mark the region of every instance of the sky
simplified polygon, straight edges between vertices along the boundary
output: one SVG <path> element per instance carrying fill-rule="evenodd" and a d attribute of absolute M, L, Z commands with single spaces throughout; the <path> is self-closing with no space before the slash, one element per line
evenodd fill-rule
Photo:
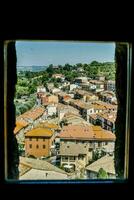
<path fill-rule="evenodd" d="M 105 43 L 99 42 L 101 43 L 89 42 L 79 42 L 49 41 L 18 41 L 16 42 L 17 60 L 17 66 L 47 66 L 51 64 L 56 65 L 63 65 L 67 63 L 74 65 L 74 64 L 81 63 L 89 63 L 95 60 L 99 62 L 113 62 L 114 60 L 115 47 L 115 43 Z"/>

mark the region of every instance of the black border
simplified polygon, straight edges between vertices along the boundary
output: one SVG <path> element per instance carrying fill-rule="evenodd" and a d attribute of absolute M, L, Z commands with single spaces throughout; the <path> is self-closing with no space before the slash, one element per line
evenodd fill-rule
<path fill-rule="evenodd" d="M 59 194 L 62 198 L 66 197 L 71 198 L 71 193 L 77 196 L 82 193 L 84 196 L 83 198 L 99 196 L 102 194 L 108 196 L 115 198 L 115 194 L 117 193 L 125 196 L 124 197 L 128 198 L 128 196 L 132 191 L 132 187 L 134 183 L 134 134 L 130 134 L 130 161 L 129 170 L 130 174 L 129 176 L 129 180 L 121 183 L 117 182 L 113 184 L 109 183 L 105 183 L 99 184 L 100 183 L 90 184 L 59 184 L 52 184 L 54 183 L 48 185 L 41 182 L 38 184 L 19 184 L 11 182 L 11 183 L 4 182 L 4 184 L 0 183 L 0 189 L 4 195 L 7 191 L 11 191 L 15 196 L 15 193 L 21 195 L 25 197 L 25 192 L 32 192 L 32 196 L 44 198 L 37 193 L 40 192 L 42 196 L 46 191 L 47 195 L 50 193 L 49 195 L 55 197 Z M 51 30 L 50 29 L 43 31 L 39 28 L 37 32 L 35 29 L 25 31 L 21 29 L 18 31 L 14 31 L 14 32 L 10 30 L 6 30 L 6 32 L 2 31 L 0 37 L 2 43 L 5 40 L 28 39 L 51 40 L 67 40 L 80 41 L 78 40 L 87 41 L 109 41 L 132 42 L 133 45 L 133 31 L 125 29 L 120 29 L 113 31 L 107 29 L 107 31 L 103 30 L 98 31 L 96 30 L 86 30 L 80 31 L 77 29 L 71 29 L 71 31 L 58 29 L 60 30 L 55 29 Z M 133 115 L 134 111 L 133 100 L 133 85 L 134 81 L 132 81 L 132 85 L 131 94 L 132 92 L 131 103 L 131 120 L 130 124 L 131 132 L 133 132 L 134 128 L 134 124 Z M 3 111 L 4 105 L 2 99 L 0 106 L 2 112 L 0 114 L 1 119 L 0 120 L 1 130 L 3 130 Z M 3 88 L 3 86 L 3 68 L 0 67 L 0 83 Z M 134 79 L 134 69 L 132 63 L 132 80 Z M 0 144 L 0 156 L 4 146 Z M 2 93 L 0 95 L 4 97 L 4 92 L 2 87 L 1 89 Z M 0 54 L 3 56 L 3 51 L 1 48 Z M 0 157 L 2 162 L 4 161 L 2 157 Z M 4 66 L 2 61 L 1 66 Z M 3 62 L 3 57 L 1 57 L 1 59 Z M 0 139 L 4 139 L 1 136 Z M 1 167 L 2 171 L 0 173 L 4 171 Z M 3 163 L 1 166 L 4 167 Z"/>

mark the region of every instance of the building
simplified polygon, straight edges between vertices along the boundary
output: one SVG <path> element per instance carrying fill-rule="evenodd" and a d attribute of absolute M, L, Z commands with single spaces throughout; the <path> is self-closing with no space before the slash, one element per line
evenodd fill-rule
<path fill-rule="evenodd" d="M 46 88 L 43 86 L 38 86 L 37 89 L 37 93 L 41 93 L 39 92 L 45 93 L 46 92 Z"/>
<path fill-rule="evenodd" d="M 18 143 L 20 144 L 24 144 L 24 137 L 25 139 L 24 135 L 25 133 L 28 129 L 29 123 L 26 121 L 22 119 L 18 119 L 16 122 L 16 126 L 14 130 L 14 133 L 16 137 Z"/>
<path fill-rule="evenodd" d="M 24 144 L 25 137 L 25 133 L 29 131 L 35 127 L 38 123 L 46 118 L 46 112 L 44 108 L 40 107 L 36 107 L 36 108 L 30 110 L 24 113 L 23 114 L 16 118 L 16 126 L 14 130 L 14 133 L 16 136 L 18 143 L 22 144 L 23 142 Z"/>
<path fill-rule="evenodd" d="M 115 81 L 111 80 L 107 80 L 109 81 L 105 81 L 105 90 L 114 91 L 116 91 Z"/>
<path fill-rule="evenodd" d="M 54 132 L 51 130 L 47 128 L 35 128 L 25 134 L 25 152 L 26 156 L 30 156 L 39 157 L 47 157 L 51 155 L 51 146 L 53 145 L 54 141 Z"/>
<path fill-rule="evenodd" d="M 95 109 L 100 108 L 98 107 L 102 108 L 102 111 L 117 111 L 117 105 L 112 105 L 112 104 L 101 101 L 94 101 L 96 102 L 92 102 L 92 106 L 93 105 Z M 97 113 L 99 112 L 94 112 Z"/>
<path fill-rule="evenodd" d="M 49 94 L 41 96 L 41 103 L 42 105 L 46 105 L 56 103 L 58 103 L 58 97 L 56 95 L 52 95 Z"/>
<path fill-rule="evenodd" d="M 70 113 L 70 112 L 74 114 L 79 114 L 79 110 L 73 107 L 74 106 L 66 105 L 59 103 L 57 106 L 57 108 L 59 120 L 63 120 L 61 119 L 63 118 L 65 114 Z"/>
<path fill-rule="evenodd" d="M 51 91 L 54 87 L 54 83 L 50 82 L 52 83 L 47 83 L 47 88 L 50 93 Z"/>
<path fill-rule="evenodd" d="M 98 113 L 97 116 L 98 122 L 101 126 L 103 128 L 110 131 L 115 132 L 115 124 L 117 113 L 118 112 L 112 111 L 114 112 L 110 112 Z"/>
<path fill-rule="evenodd" d="M 78 86 L 79 85 L 82 83 L 88 82 L 88 78 L 86 77 L 78 77 L 76 79 L 75 77 L 75 82 Z"/>
<path fill-rule="evenodd" d="M 47 117 L 50 116 L 54 116 L 52 115 L 56 116 L 57 112 L 57 108 L 55 104 L 50 104 L 46 107 Z"/>
<path fill-rule="evenodd" d="M 88 145 L 84 144 L 69 143 L 71 144 L 62 143 L 60 146 L 60 150 L 59 154 L 60 158 L 60 163 L 61 167 L 64 167 L 62 168 L 69 170 L 67 169 L 74 170 L 72 171 L 78 170 L 82 168 L 86 168 L 84 167 L 88 164 L 89 160 L 89 156 Z"/>
<path fill-rule="evenodd" d="M 90 92 L 85 91 L 80 89 L 76 89 L 75 92 L 75 98 L 80 99 L 82 99 L 86 102 L 90 102 L 97 101 L 99 99 L 98 96 L 97 96 Z"/>
<path fill-rule="evenodd" d="M 92 179 L 97 179 L 97 177 L 98 173 L 101 168 L 106 171 L 107 174 L 109 179 L 112 178 L 116 178 L 116 175 L 114 165 L 114 157 L 109 155 L 105 155 L 107 156 L 102 157 L 96 161 L 86 167 L 87 177 L 87 178 Z"/>
<path fill-rule="evenodd" d="M 58 78 L 63 79 L 64 77 L 64 75 L 62 74 L 54 74 L 53 73 L 52 78 L 56 78 L 57 79 Z"/>
<path fill-rule="evenodd" d="M 71 99 L 71 96 L 70 95 L 66 93 L 61 91 L 62 92 L 57 93 L 58 98 L 60 103 L 63 103 L 65 99 L 66 102 L 66 99 Z"/>
<path fill-rule="evenodd" d="M 102 106 L 103 105 L 96 104 L 96 100 L 94 103 L 94 100 L 91 104 L 91 102 L 84 102 L 84 100 L 75 99 L 77 100 L 72 99 L 70 102 L 70 106 L 71 104 L 74 108 L 78 109 L 83 118 L 89 122 L 89 117 L 92 113 L 93 114 L 104 111 L 105 109 L 106 111 L 106 107 Z"/>
<path fill-rule="evenodd" d="M 95 92 L 100 92 L 104 90 L 104 81 L 95 80 L 91 80 L 89 81 L 90 83 L 90 90 L 93 90 Z"/>
<path fill-rule="evenodd" d="M 102 92 L 98 95 L 100 100 L 105 102 L 113 104 L 112 103 L 116 101 L 117 101 L 117 99 L 114 92 L 113 91 L 109 91 L 107 90 Z"/>
<path fill-rule="evenodd" d="M 78 85 L 74 84 L 70 84 L 69 87 L 70 91 L 74 90 L 74 89 L 78 88 Z"/>
<path fill-rule="evenodd" d="M 98 75 L 94 78 L 97 80 L 101 81 L 105 81 L 105 77 L 106 76 Z"/>
<path fill-rule="evenodd" d="M 55 94 L 61 92 L 61 89 L 57 88 L 53 87 L 55 88 L 53 88 L 49 91 L 53 94 Z"/>
<path fill-rule="evenodd" d="M 45 117 L 46 113 L 44 108 L 42 107 L 37 107 L 35 108 L 30 110 L 19 116 L 18 119 L 23 119 L 31 124 L 31 128 L 32 128 L 38 124 L 41 120 L 45 119 Z"/>
<path fill-rule="evenodd" d="M 60 144 L 64 143 L 68 144 L 72 143 L 79 144 L 87 144 L 89 151 L 89 156 L 92 161 L 92 156 L 93 150 L 100 149 L 104 148 L 102 147 L 109 144 L 114 144 L 116 138 L 114 134 L 110 131 L 107 131 L 103 129 L 99 126 L 90 125 L 84 124 L 80 124 L 82 125 L 72 125 L 64 126 L 61 131 L 59 135 L 60 140 Z"/>
<path fill-rule="evenodd" d="M 87 122 L 82 118 L 80 114 L 76 114 L 69 112 L 67 113 L 66 113 L 62 119 L 63 122 L 67 122 L 65 123 L 69 125 L 70 124 L 74 125 L 81 124 L 87 124 Z"/>
<path fill-rule="evenodd" d="M 89 123 L 94 124 L 92 125 L 97 125 L 97 119 L 98 121 L 97 114 L 91 114 L 87 117 L 89 117 Z"/>

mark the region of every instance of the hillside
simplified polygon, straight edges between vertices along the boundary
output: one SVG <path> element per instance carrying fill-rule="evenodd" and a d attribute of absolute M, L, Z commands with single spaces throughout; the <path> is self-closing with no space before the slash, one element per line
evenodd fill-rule
<path fill-rule="evenodd" d="M 47 66 L 17 66 L 17 71 L 26 71 L 37 72 L 46 70 Z"/>

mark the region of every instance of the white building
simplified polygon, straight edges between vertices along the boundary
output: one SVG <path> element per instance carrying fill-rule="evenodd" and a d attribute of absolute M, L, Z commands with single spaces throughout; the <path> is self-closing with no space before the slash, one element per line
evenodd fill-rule
<path fill-rule="evenodd" d="M 48 116 L 52 116 L 53 114 L 56 115 L 57 111 L 56 106 L 52 104 L 48 105 L 46 109 L 47 109 L 47 114 Z"/>
<path fill-rule="evenodd" d="M 46 88 L 43 86 L 38 86 L 37 89 L 37 93 L 40 92 L 46 92 Z"/>
<path fill-rule="evenodd" d="M 74 84 L 70 84 L 70 91 L 71 91 L 76 88 L 78 88 L 78 85 Z"/>
<path fill-rule="evenodd" d="M 55 93 L 57 93 L 61 91 L 59 88 L 52 88 L 51 92 L 54 94 Z"/>
<path fill-rule="evenodd" d="M 105 86 L 106 90 L 111 91 L 115 91 L 116 87 L 115 89 L 115 81 L 109 80 L 106 82 L 105 81 Z"/>

